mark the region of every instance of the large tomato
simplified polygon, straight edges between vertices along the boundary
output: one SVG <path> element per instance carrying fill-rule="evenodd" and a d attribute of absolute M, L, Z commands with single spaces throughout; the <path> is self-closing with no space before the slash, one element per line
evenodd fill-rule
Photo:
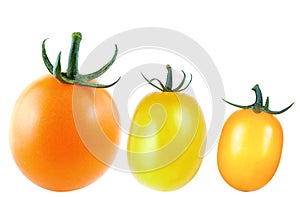
<path fill-rule="evenodd" d="M 205 144 L 206 130 L 204 118 L 200 108 L 196 101 L 191 97 L 183 93 L 175 92 L 167 85 L 162 87 L 163 92 L 152 93 L 143 98 L 137 107 L 132 122 L 128 144 L 128 159 L 131 170 L 138 181 L 151 188 L 162 191 L 168 191 L 180 188 L 189 182 L 196 174 L 202 162 L 202 155 L 205 149 Z M 180 87 L 175 90 L 180 92 Z M 169 74 L 171 68 L 168 65 Z M 152 82 L 148 80 L 152 86 Z"/>
<path fill-rule="evenodd" d="M 81 188 L 93 182 L 105 172 L 114 158 L 119 140 L 120 131 L 118 123 L 118 113 L 110 94 L 102 87 L 109 87 L 104 85 L 90 83 L 90 82 L 78 79 L 80 77 L 78 73 L 76 75 L 77 79 L 68 77 L 66 73 L 59 73 L 60 65 L 59 60 L 53 68 L 47 57 L 43 42 L 43 54 L 44 60 L 50 72 L 55 74 L 56 78 L 51 75 L 44 76 L 31 84 L 26 88 L 17 100 L 11 119 L 10 136 L 11 151 L 16 163 L 25 176 L 29 178 L 34 183 L 46 189 L 57 191 L 67 191 Z M 71 53 L 76 59 L 81 38 L 81 33 L 74 33 Z M 110 63 L 105 66 L 109 67 L 115 59 L 115 55 Z M 77 62 L 72 65 L 77 67 Z M 73 68 L 68 70 L 77 71 Z"/>
<path fill-rule="evenodd" d="M 291 105 L 282 111 L 275 112 L 268 109 L 269 100 L 267 99 L 265 107 L 263 106 L 261 93 L 258 84 L 253 89 L 256 93 L 257 97 L 256 101 L 253 105 L 247 106 L 232 105 L 244 108 L 233 113 L 227 120 L 224 125 L 219 141 L 217 158 L 219 171 L 226 182 L 230 185 L 238 190 L 245 191 L 251 191 L 259 189 L 268 183 L 272 178 L 276 171 L 280 161 L 283 143 L 283 132 L 280 122 L 272 114 L 282 113 L 291 107 Z"/>

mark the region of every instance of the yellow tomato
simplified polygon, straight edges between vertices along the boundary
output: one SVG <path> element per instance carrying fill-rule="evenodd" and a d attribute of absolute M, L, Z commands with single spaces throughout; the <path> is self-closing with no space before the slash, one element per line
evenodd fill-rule
<path fill-rule="evenodd" d="M 287 108 L 279 112 L 273 112 L 268 109 L 268 98 L 265 106 L 262 106 L 262 97 L 258 85 L 253 89 L 257 91 L 259 99 L 257 99 L 256 103 L 250 106 L 242 107 L 244 108 L 233 113 L 226 121 L 222 130 L 218 147 L 217 159 L 219 171 L 226 182 L 234 188 L 243 191 L 251 191 L 256 190 L 264 186 L 271 180 L 277 169 L 280 161 L 283 143 L 283 134 L 281 124 L 272 114 L 277 114 L 287 110 L 291 105 Z"/>
<path fill-rule="evenodd" d="M 128 157 L 129 165 L 136 179 L 143 184 L 155 190 L 166 191 L 175 190 L 183 186 L 191 180 L 197 172 L 202 162 L 202 154 L 205 149 L 205 143 L 206 131 L 205 122 L 200 108 L 196 101 L 191 97 L 185 94 L 176 92 L 164 92 L 160 93 L 152 93 L 143 98 L 136 110 L 133 118 L 128 141 Z"/>

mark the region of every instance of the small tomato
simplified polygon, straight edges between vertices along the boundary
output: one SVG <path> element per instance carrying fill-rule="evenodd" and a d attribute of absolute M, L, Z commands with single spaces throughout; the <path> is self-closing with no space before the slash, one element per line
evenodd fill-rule
<path fill-rule="evenodd" d="M 180 89 L 185 81 L 185 74 L 183 71 L 184 78 L 178 88 L 172 89 L 172 76 L 171 67 L 167 65 L 168 73 L 167 82 L 165 86 L 159 81 L 161 88 L 151 82 L 158 79 L 149 80 L 144 77 L 149 83 L 162 91 L 149 94 L 141 100 L 136 109 L 133 118 L 128 141 L 128 157 L 129 165 L 135 177 L 138 181 L 146 186 L 156 190 L 165 191 L 169 191 L 179 189 L 189 182 L 196 174 L 202 162 L 202 155 L 205 149 L 205 144 L 206 130 L 204 118 L 200 107 L 192 97 L 179 92 L 185 88 Z"/>
<path fill-rule="evenodd" d="M 272 178 L 276 171 L 280 161 L 283 143 L 283 134 L 281 124 L 272 114 L 279 114 L 289 109 L 293 104 L 280 111 L 272 111 L 268 109 L 269 105 L 269 97 L 263 107 L 262 96 L 259 86 L 257 84 L 253 89 L 256 94 L 256 101 L 253 105 L 245 106 L 236 105 L 226 101 L 228 103 L 237 107 L 244 108 L 235 112 L 228 118 L 223 127 L 218 146 L 217 159 L 219 171 L 226 182 L 234 188 L 243 191 L 251 191 L 259 189 L 268 183 Z"/>

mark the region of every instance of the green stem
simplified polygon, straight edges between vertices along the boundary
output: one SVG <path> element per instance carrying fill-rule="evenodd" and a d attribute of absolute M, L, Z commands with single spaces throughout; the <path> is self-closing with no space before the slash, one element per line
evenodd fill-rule
<path fill-rule="evenodd" d="M 172 76 L 172 69 L 170 65 L 168 63 L 166 66 L 168 72 L 167 74 L 167 78 L 166 82 L 165 87 L 167 91 L 172 91 L 172 79 L 173 81 Z"/>
<path fill-rule="evenodd" d="M 255 92 L 256 98 L 255 103 L 252 105 L 254 105 L 253 110 L 255 113 L 260 113 L 262 111 L 263 103 L 263 99 L 261 91 L 258 85 L 257 84 L 251 89 Z"/>
<path fill-rule="evenodd" d="M 167 72 L 167 77 L 165 85 L 163 85 L 163 84 L 160 80 L 156 78 L 152 78 L 151 80 L 147 79 L 142 73 L 143 78 L 151 85 L 159 90 L 163 92 L 180 92 L 184 90 L 189 87 L 190 84 L 192 80 L 192 75 L 191 73 L 191 78 L 186 86 L 183 89 L 182 87 L 184 84 L 186 77 L 186 75 L 184 71 L 182 71 L 183 75 L 183 78 L 181 82 L 176 88 L 172 89 L 172 69 L 170 65 L 168 63 L 166 66 L 168 73 Z M 152 82 L 154 81 L 158 82 L 161 87 L 159 87 Z"/>
<path fill-rule="evenodd" d="M 60 65 L 61 51 L 58 55 L 55 65 L 52 65 L 47 55 L 45 47 L 45 42 L 47 39 L 44 40 L 42 44 L 42 57 L 46 67 L 51 74 L 53 74 L 56 79 L 63 83 L 68 84 L 73 84 L 90 87 L 95 88 L 106 88 L 111 86 L 117 83 L 121 79 L 119 78 L 113 83 L 107 85 L 95 83 L 96 84 L 89 82 L 104 74 L 110 67 L 114 62 L 116 58 L 118 51 L 117 45 L 115 45 L 115 52 L 111 60 L 101 68 L 97 71 L 87 74 L 80 74 L 78 70 L 78 60 L 80 43 L 82 39 L 82 35 L 78 32 L 74 32 L 72 35 L 72 40 L 70 52 L 69 56 L 68 67 L 66 72 L 61 72 L 61 63 Z"/>
<path fill-rule="evenodd" d="M 233 106 L 244 109 L 252 109 L 252 111 L 256 113 L 260 113 L 260 112 L 264 111 L 270 114 L 280 114 L 288 110 L 294 103 L 291 104 L 287 107 L 279 111 L 273 111 L 269 109 L 269 97 L 267 97 L 265 104 L 264 106 L 263 104 L 263 100 L 262 93 L 258 85 L 256 85 L 251 89 L 255 92 L 256 98 L 255 103 L 251 104 L 253 105 L 244 106 L 235 104 L 230 102 L 223 99 L 225 102 Z"/>
<path fill-rule="evenodd" d="M 74 76 L 76 76 L 78 73 L 78 58 L 80 43 L 82 39 L 82 36 L 80 32 L 74 32 L 72 35 L 72 39 L 70 52 L 69 56 L 68 67 L 66 72 L 67 78 L 71 79 L 75 79 Z"/>

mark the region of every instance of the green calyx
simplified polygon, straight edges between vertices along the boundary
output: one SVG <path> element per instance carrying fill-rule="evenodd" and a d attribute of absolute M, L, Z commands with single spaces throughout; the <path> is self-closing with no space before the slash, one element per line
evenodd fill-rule
<path fill-rule="evenodd" d="M 279 111 L 273 111 L 269 109 L 269 98 L 268 96 L 265 102 L 265 105 L 263 105 L 263 99 L 261 91 L 258 85 L 256 85 L 251 89 L 255 92 L 256 96 L 256 101 L 252 105 L 244 106 L 239 105 L 235 104 L 234 104 L 223 99 L 225 102 L 236 107 L 244 109 L 249 109 L 249 108 L 253 110 L 253 112 L 258 113 L 264 111 L 270 114 L 280 114 L 288 110 L 294 103 L 291 104 L 287 107 Z"/>
<path fill-rule="evenodd" d="M 159 90 L 163 92 L 180 92 L 186 89 L 187 89 L 190 84 L 192 80 L 192 74 L 190 74 L 190 80 L 186 86 L 184 88 L 183 86 L 186 80 L 186 75 L 184 71 L 182 69 L 183 77 L 183 78 L 181 82 L 176 88 L 172 89 L 173 84 L 172 77 L 172 69 L 170 65 L 169 64 L 167 65 L 166 66 L 168 72 L 167 75 L 167 79 L 165 85 L 158 79 L 156 78 L 148 79 L 141 73 L 144 79 L 151 85 Z M 153 83 L 155 81 L 159 83 L 160 87 L 159 87 Z"/>
<path fill-rule="evenodd" d="M 47 39 L 44 40 L 42 44 L 42 57 L 45 65 L 50 73 L 58 80 L 63 83 L 68 84 L 73 84 L 90 87 L 97 88 L 105 88 L 110 87 L 117 83 L 120 79 L 120 77 L 114 82 L 107 85 L 88 82 L 99 77 L 105 73 L 110 67 L 114 62 L 117 56 L 118 50 L 117 45 L 115 45 L 115 52 L 113 56 L 110 61 L 97 71 L 89 74 L 80 74 L 78 71 L 78 60 L 80 43 L 82 39 L 82 35 L 78 32 L 74 32 L 72 35 L 72 41 L 71 46 L 68 63 L 67 71 L 62 73 L 61 68 L 61 64 L 60 60 L 61 58 L 61 53 L 60 51 L 57 57 L 56 62 L 53 66 L 47 55 L 45 47 L 45 43 Z"/>

